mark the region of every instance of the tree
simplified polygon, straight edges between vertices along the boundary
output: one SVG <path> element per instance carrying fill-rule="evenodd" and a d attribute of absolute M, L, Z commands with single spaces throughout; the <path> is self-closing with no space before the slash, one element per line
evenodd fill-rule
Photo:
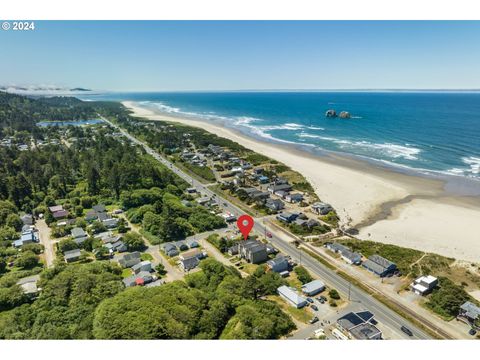
<path fill-rule="evenodd" d="M 312 281 L 313 279 L 306 269 L 302 266 L 296 266 L 294 270 L 299 280 L 302 284 L 305 284 Z"/>
<path fill-rule="evenodd" d="M 15 262 L 15 266 L 25 269 L 31 269 L 35 267 L 39 264 L 39 257 L 34 253 L 31 251 L 24 251 L 17 259 Z"/>
<path fill-rule="evenodd" d="M 337 290 L 336 289 L 332 289 L 329 291 L 329 295 L 331 299 L 338 300 L 340 299 L 340 296 Z"/>
<path fill-rule="evenodd" d="M 79 248 L 76 242 L 71 239 L 66 239 L 62 240 L 57 244 L 59 251 L 63 253 L 66 251 L 74 250 Z"/>
<path fill-rule="evenodd" d="M 159 263 L 155 268 L 155 270 L 158 274 L 162 276 L 166 274 L 168 272 L 165 270 L 165 266 L 161 263 Z"/>
<path fill-rule="evenodd" d="M 123 241 L 127 247 L 129 251 L 140 251 L 144 249 L 145 249 L 145 243 L 142 236 L 140 234 L 133 232 L 132 232 L 125 234 L 123 237 Z"/>
<path fill-rule="evenodd" d="M 10 227 L 16 230 L 16 231 L 20 231 L 21 230 L 23 226 L 23 222 L 22 221 L 18 215 L 12 213 L 7 216 L 6 222 L 6 226 Z"/>

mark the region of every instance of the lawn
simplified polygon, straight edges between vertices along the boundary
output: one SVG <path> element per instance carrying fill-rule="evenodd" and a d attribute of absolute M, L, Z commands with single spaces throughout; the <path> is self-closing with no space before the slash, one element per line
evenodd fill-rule
<path fill-rule="evenodd" d="M 122 270 L 122 278 L 126 278 L 132 275 L 133 275 L 133 273 L 131 269 L 129 268 L 127 268 Z"/>
<path fill-rule="evenodd" d="M 312 318 L 312 314 L 308 312 L 307 308 L 298 309 L 293 306 L 292 306 L 285 301 L 279 296 L 275 295 L 271 295 L 266 298 L 269 300 L 276 303 L 280 306 L 282 310 L 291 316 L 296 320 L 303 323 L 308 323 L 308 321 Z"/>
<path fill-rule="evenodd" d="M 153 256 L 151 254 L 147 253 L 142 253 L 141 256 L 141 260 L 143 261 L 147 261 L 145 260 L 151 261 L 153 260 Z"/>

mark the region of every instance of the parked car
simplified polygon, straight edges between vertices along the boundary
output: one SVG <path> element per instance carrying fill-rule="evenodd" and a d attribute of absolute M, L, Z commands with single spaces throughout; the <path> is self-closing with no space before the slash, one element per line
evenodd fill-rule
<path fill-rule="evenodd" d="M 409 336 L 413 336 L 413 334 L 411 330 L 405 326 L 401 326 L 401 330 Z"/>
<path fill-rule="evenodd" d="M 316 317 L 314 317 L 311 319 L 309 321 L 310 324 L 313 324 L 319 321 L 318 317 L 314 316 Z"/>
<path fill-rule="evenodd" d="M 472 328 L 472 329 L 469 330 L 469 335 L 475 336 L 474 335 L 476 334 L 476 330 Z"/>
<path fill-rule="evenodd" d="M 313 310 L 318 311 L 318 307 L 316 305 L 312 304 L 311 307 Z"/>
<path fill-rule="evenodd" d="M 267 232 L 266 235 L 268 238 L 272 238 L 272 234 L 269 232 Z"/>
<path fill-rule="evenodd" d="M 321 302 L 319 303 L 324 304 L 327 300 L 325 296 L 320 296 L 316 298 L 318 302 Z"/>
<path fill-rule="evenodd" d="M 310 303 L 313 303 L 313 299 L 312 299 L 308 297 L 306 300 Z"/>

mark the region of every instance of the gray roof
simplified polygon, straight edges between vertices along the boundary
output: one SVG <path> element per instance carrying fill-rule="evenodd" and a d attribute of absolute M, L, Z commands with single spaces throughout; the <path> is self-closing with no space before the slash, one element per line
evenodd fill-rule
<path fill-rule="evenodd" d="M 85 231 L 81 228 L 80 227 L 76 227 L 71 230 L 71 235 L 75 238 L 83 237 L 87 235 Z"/>
<path fill-rule="evenodd" d="M 397 266 L 394 263 L 384 258 L 379 255 L 376 254 L 371 256 L 368 258 L 371 262 L 372 261 L 386 269 L 393 265 L 393 266 Z"/>
<path fill-rule="evenodd" d="M 369 323 L 364 323 L 350 329 L 350 333 L 355 339 L 360 340 L 368 340 L 374 338 L 378 338 L 378 335 L 381 335 L 381 331 L 375 326 Z"/>
<path fill-rule="evenodd" d="M 81 252 L 80 249 L 75 249 L 73 250 L 65 251 L 64 254 L 64 258 L 67 259 L 75 258 L 81 256 Z"/>
<path fill-rule="evenodd" d="M 187 258 L 179 261 L 181 262 L 183 267 L 185 270 L 189 270 L 195 268 L 199 263 L 199 259 L 195 256 Z"/>
<path fill-rule="evenodd" d="M 267 261 L 267 265 L 273 267 L 279 264 L 286 262 L 288 263 L 288 259 L 284 256 L 282 255 L 278 255 L 278 256 L 271 260 Z"/>
<path fill-rule="evenodd" d="M 98 204 L 93 206 L 93 210 L 98 213 L 105 212 L 106 210 L 105 205 L 101 204 Z"/>
<path fill-rule="evenodd" d="M 325 288 L 325 284 L 322 281 L 318 280 L 314 280 L 310 282 L 303 285 L 302 287 L 302 291 L 303 291 L 306 293 L 312 293 L 317 292 Z"/>
<path fill-rule="evenodd" d="M 480 318 L 480 307 L 476 306 L 476 305 L 469 301 L 466 302 L 460 306 L 460 309 L 464 311 L 464 314 L 468 317 L 472 319 L 475 319 Z"/>
<path fill-rule="evenodd" d="M 300 295 L 293 289 L 287 286 L 283 285 L 277 289 L 277 292 L 282 295 L 293 303 L 297 305 L 299 305 L 306 302 L 306 299 Z"/>

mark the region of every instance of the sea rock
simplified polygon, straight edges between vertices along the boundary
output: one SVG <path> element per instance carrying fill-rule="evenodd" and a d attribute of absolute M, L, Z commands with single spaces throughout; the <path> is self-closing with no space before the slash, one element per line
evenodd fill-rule
<path fill-rule="evenodd" d="M 342 111 L 341 113 L 340 111 L 339 117 L 344 119 L 351 118 L 351 114 L 350 113 L 346 111 Z"/>
<path fill-rule="evenodd" d="M 332 109 L 328 110 L 327 110 L 325 114 L 326 117 L 328 118 L 332 118 L 337 116 L 336 111 Z"/>

